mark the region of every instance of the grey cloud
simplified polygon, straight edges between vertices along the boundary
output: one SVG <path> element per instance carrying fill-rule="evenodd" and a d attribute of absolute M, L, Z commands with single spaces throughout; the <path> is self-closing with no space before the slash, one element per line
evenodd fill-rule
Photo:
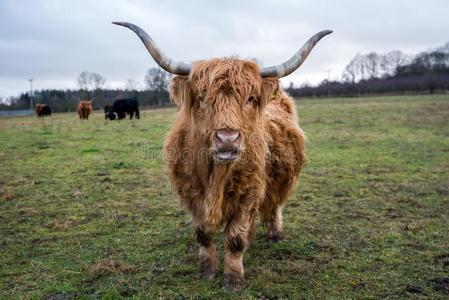
<path fill-rule="evenodd" d="M 155 65 L 139 41 L 131 32 L 111 24 L 110 21 L 131 21 L 146 29 L 165 52 L 177 60 L 192 61 L 205 58 L 238 55 L 243 58 L 255 57 L 267 65 L 278 63 L 288 58 L 314 33 L 323 29 L 332 29 L 335 33 L 321 42 L 301 69 L 283 80 L 299 83 L 304 80 L 316 82 L 327 77 L 326 70 L 331 69 L 334 75 L 339 74 L 350 59 L 358 52 L 400 50 L 412 53 L 441 45 L 448 41 L 447 22 L 449 18 L 449 2 L 441 0 L 414 1 L 356 1 L 352 0 L 334 1 L 317 0 L 313 1 L 219 1 L 100 1 L 2 0 L 0 6 L 0 98 L 28 89 L 27 78 L 36 78 L 36 88 L 74 88 L 77 75 L 84 70 L 97 72 L 105 76 L 111 86 L 122 86 L 130 78 L 141 81 L 147 69 Z"/>

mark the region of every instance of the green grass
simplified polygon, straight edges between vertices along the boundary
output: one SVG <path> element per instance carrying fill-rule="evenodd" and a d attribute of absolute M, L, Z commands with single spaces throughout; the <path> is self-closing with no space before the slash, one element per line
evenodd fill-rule
<path fill-rule="evenodd" d="M 73 114 L 56 114 L 47 120 L 34 117 L 0 118 L 0 299 L 56 297 L 60 299 L 80 298 L 217 299 L 306 299 L 448 298 L 449 284 L 443 278 L 449 278 L 449 95 L 338 99 L 299 100 L 298 107 L 301 125 L 308 135 L 308 164 L 302 175 L 300 185 L 287 204 L 284 212 L 285 240 L 275 245 L 266 242 L 263 228 L 258 227 L 256 240 L 245 256 L 246 288 L 234 295 L 219 288 L 220 276 L 213 282 L 199 280 L 197 274 L 197 247 L 188 215 L 180 208 L 167 182 L 161 152 L 164 138 L 174 119 L 175 108 L 143 112 L 141 120 L 105 122 L 99 112 L 88 121 L 81 121 Z M 221 234 L 216 239 L 223 258 Z"/>

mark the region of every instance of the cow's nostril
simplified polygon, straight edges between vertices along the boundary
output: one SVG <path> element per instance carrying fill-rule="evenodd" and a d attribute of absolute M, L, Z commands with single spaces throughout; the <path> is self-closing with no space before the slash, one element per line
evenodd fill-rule
<path fill-rule="evenodd" d="M 226 129 L 215 130 L 213 143 L 215 148 L 215 157 L 217 161 L 224 162 L 234 161 L 238 157 L 241 140 L 241 134 L 238 130 Z"/>
<path fill-rule="evenodd" d="M 215 134 L 216 137 L 220 143 L 228 143 L 232 144 L 237 143 L 240 139 L 240 132 L 236 130 L 222 129 L 221 130 L 217 130 Z"/>

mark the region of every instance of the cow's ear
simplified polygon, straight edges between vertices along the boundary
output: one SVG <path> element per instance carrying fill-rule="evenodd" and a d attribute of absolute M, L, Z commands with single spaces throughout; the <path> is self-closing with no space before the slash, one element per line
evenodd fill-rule
<path fill-rule="evenodd" d="M 188 76 L 174 76 L 171 81 L 170 88 L 170 98 L 179 108 L 190 106 L 192 94 L 191 89 L 191 85 Z"/>
<path fill-rule="evenodd" d="M 279 92 L 279 79 L 270 77 L 271 78 L 263 78 L 262 83 L 262 90 L 261 95 L 262 105 L 265 105 L 271 101 L 271 100 L 276 98 Z"/>

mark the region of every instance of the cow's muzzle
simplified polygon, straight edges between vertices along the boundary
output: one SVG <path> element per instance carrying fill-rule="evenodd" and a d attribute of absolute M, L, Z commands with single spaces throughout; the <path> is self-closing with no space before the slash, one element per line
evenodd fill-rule
<path fill-rule="evenodd" d="M 215 157 L 217 161 L 224 162 L 234 161 L 238 156 L 242 139 L 240 131 L 231 129 L 219 129 L 214 132 L 213 141 L 213 147 L 215 151 Z"/>

